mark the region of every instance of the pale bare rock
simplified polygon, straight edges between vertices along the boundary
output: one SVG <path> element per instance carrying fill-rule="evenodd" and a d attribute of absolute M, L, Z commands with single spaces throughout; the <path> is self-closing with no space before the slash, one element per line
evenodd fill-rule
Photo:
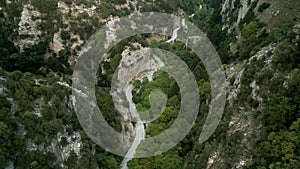
<path fill-rule="evenodd" d="M 23 51 L 24 49 L 36 44 L 39 43 L 40 39 L 40 37 L 39 36 L 43 33 L 37 28 L 39 23 L 41 23 L 41 19 L 39 19 L 33 20 L 32 17 L 36 17 L 37 19 L 40 15 L 40 12 L 34 9 L 32 5 L 31 5 L 28 4 L 23 6 L 23 10 L 21 14 L 21 19 L 18 25 L 19 26 L 18 31 L 19 35 L 21 35 L 28 36 L 28 37 L 14 41 L 15 46 L 16 46 L 21 50 L 19 51 Z"/>
<path fill-rule="evenodd" d="M 78 5 L 73 2 L 69 8 L 71 12 L 71 15 L 77 17 L 79 14 L 86 13 L 90 16 L 94 16 L 92 15 L 96 14 L 96 9 L 98 8 L 94 5 L 90 6 L 92 7 L 87 7 L 83 4 Z M 64 7 L 61 8 L 65 9 Z"/>
<path fill-rule="evenodd" d="M 77 46 L 82 46 L 84 43 L 83 39 L 82 41 L 79 35 L 77 34 L 75 34 L 71 32 L 70 34 L 71 38 L 71 39 L 75 39 L 78 41 L 73 42 L 71 46 L 71 49 L 74 50 L 75 50 Z"/>
<path fill-rule="evenodd" d="M 245 69 L 243 67 L 243 69 L 239 71 L 236 77 L 232 87 L 233 87 L 231 91 L 230 90 L 227 98 L 227 100 L 231 101 L 236 98 L 240 91 L 241 84 L 240 83 L 242 77 Z"/>
<path fill-rule="evenodd" d="M 115 76 L 117 78 L 114 83 L 112 88 L 111 93 L 116 109 L 120 112 L 123 119 L 122 126 L 126 125 L 129 130 L 129 133 L 122 130 L 122 134 L 126 139 L 125 135 L 130 136 L 135 138 L 129 149 L 121 165 L 122 168 L 127 168 L 127 162 L 133 158 L 136 150 L 142 139 L 145 138 L 145 134 L 144 125 L 135 106 L 135 104 L 132 100 L 132 92 L 133 88 L 132 83 L 137 79 L 141 80 L 146 77 L 150 82 L 155 71 L 156 71 L 164 65 L 163 61 L 158 57 L 152 54 L 150 49 L 144 48 L 138 44 L 131 44 L 139 49 L 135 51 L 131 51 L 129 47 L 122 52 L 122 58 L 117 69 Z M 131 122 L 133 119 L 134 118 L 137 122 L 135 128 L 133 126 Z M 124 105 L 124 102 L 129 103 Z"/>
<path fill-rule="evenodd" d="M 258 100 L 260 104 L 261 103 L 262 104 L 263 103 L 263 99 L 260 97 L 258 93 L 260 89 L 260 88 L 257 84 L 255 79 L 250 85 L 250 86 L 252 89 L 251 96 L 254 100 Z"/>
<path fill-rule="evenodd" d="M 236 24 L 236 26 L 238 26 L 241 20 L 244 19 L 250 8 L 249 1 L 253 1 L 251 0 L 242 0 L 239 2 L 243 5 L 242 6 L 239 10 L 239 13 L 238 18 Z"/>
<path fill-rule="evenodd" d="M 6 0 L 6 4 L 9 4 L 7 5 L 11 4 L 11 1 L 10 0 Z"/>
<path fill-rule="evenodd" d="M 61 12 L 65 14 L 68 14 L 70 10 L 70 8 L 66 3 L 62 1 L 58 1 L 58 10 L 59 8 Z"/>
<path fill-rule="evenodd" d="M 240 161 L 238 163 L 234 164 L 235 165 L 231 168 L 234 169 L 238 169 L 242 168 L 246 165 L 249 160 L 250 159 L 240 159 Z"/>
<path fill-rule="evenodd" d="M 70 135 L 66 132 L 66 130 L 68 126 L 67 125 L 64 129 L 64 131 L 57 134 L 56 138 L 53 139 L 50 146 L 46 147 L 45 149 L 49 152 L 55 153 L 58 158 L 59 163 L 62 168 L 66 167 L 64 163 L 68 160 L 69 156 L 70 158 L 71 151 L 75 151 L 74 152 L 79 158 L 80 154 L 80 151 L 83 143 L 82 143 L 80 134 L 79 132 L 75 132 Z M 67 144 L 64 146 L 61 145 L 62 138 L 66 138 Z"/>
<path fill-rule="evenodd" d="M 57 55 L 62 49 L 63 51 L 64 47 L 63 41 L 61 37 L 61 28 L 59 31 L 54 34 L 53 39 L 54 40 L 50 43 L 50 47 Z"/>
<path fill-rule="evenodd" d="M 225 30 L 227 27 L 229 33 L 236 28 L 238 29 L 238 27 L 239 23 L 243 20 L 249 11 L 251 6 L 254 1 L 255 0 L 239 0 L 241 5 L 238 9 L 235 8 L 238 8 L 234 5 L 237 0 L 225 0 L 225 2 L 223 3 L 221 12 L 223 25 L 222 30 Z M 230 17 L 230 13 L 234 10 L 238 10 L 238 14 L 237 19 L 236 21 L 230 24 L 229 25 Z"/>
<path fill-rule="evenodd" d="M 215 167 L 213 165 L 216 163 L 218 163 L 222 162 L 222 157 L 221 159 L 220 152 L 218 151 L 216 151 L 212 153 L 208 159 L 207 164 L 207 165 L 206 169 L 210 169 Z"/>

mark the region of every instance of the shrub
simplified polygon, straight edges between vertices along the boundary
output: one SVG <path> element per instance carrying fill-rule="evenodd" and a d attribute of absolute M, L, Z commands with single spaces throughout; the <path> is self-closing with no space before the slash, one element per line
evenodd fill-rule
<path fill-rule="evenodd" d="M 258 12 L 262 12 L 271 6 L 270 5 L 269 3 L 264 3 L 262 4 L 258 7 Z"/>

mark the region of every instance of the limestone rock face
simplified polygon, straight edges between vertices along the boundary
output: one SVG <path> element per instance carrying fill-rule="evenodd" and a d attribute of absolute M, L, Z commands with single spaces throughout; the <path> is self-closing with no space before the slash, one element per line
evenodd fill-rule
<path fill-rule="evenodd" d="M 128 48 L 123 51 L 121 60 L 119 66 L 117 70 L 116 79 L 116 84 L 113 84 L 113 89 L 111 90 L 111 94 L 113 98 L 116 108 L 121 114 L 125 123 L 130 125 L 126 126 L 132 131 L 133 131 L 132 125 L 129 124 L 131 120 L 130 116 L 130 112 L 128 106 L 123 104 L 128 101 L 125 96 L 126 89 L 131 85 L 133 81 L 138 79 L 141 80 L 145 77 L 150 81 L 152 80 L 153 73 L 163 66 L 165 64 L 156 56 L 152 56 L 150 50 L 146 48 L 139 46 L 141 49 L 137 51 L 132 51 Z"/>
<path fill-rule="evenodd" d="M 232 29 L 237 28 L 241 20 L 244 19 L 247 14 L 248 13 L 252 3 L 255 1 L 251 0 L 240 0 L 240 4 L 239 6 L 235 6 L 235 0 L 229 1 L 231 0 L 227 0 L 223 3 L 222 8 L 222 12 L 221 10 L 222 17 L 223 23 L 224 21 L 223 29 L 228 28 L 229 28 L 229 31 L 234 30 Z M 236 9 L 237 11 L 236 10 L 237 15 L 237 19 L 232 22 L 234 23 L 230 23 L 230 21 L 231 17 L 229 16 L 231 11 Z"/>
<path fill-rule="evenodd" d="M 18 31 L 18 35 L 26 37 L 14 42 L 17 47 L 22 51 L 26 48 L 27 48 L 35 44 L 39 43 L 40 39 L 40 35 L 43 33 L 39 30 L 38 29 L 38 24 L 42 22 L 41 21 L 40 19 L 34 19 L 32 18 L 37 18 L 41 16 L 40 12 L 34 9 L 33 6 L 29 5 L 24 5 L 19 24 L 17 25 L 19 26 Z"/>
<path fill-rule="evenodd" d="M 61 37 L 61 29 L 60 31 L 54 34 L 53 41 L 54 42 L 50 43 L 50 47 L 55 53 L 59 53 L 62 49 L 64 49 L 63 41 Z"/>

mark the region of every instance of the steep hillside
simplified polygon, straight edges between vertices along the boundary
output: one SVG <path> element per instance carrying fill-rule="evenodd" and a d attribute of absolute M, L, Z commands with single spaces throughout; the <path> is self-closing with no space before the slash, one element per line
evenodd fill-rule
<path fill-rule="evenodd" d="M 194 53 L 181 42 L 175 40 L 171 43 L 167 43 L 171 37 L 148 34 L 128 38 L 115 45 L 100 64 L 97 76 L 96 93 L 97 102 L 105 118 L 111 126 L 125 137 L 135 135 L 136 121 L 129 116 L 128 102 L 121 102 L 115 106 L 114 99 L 120 99 L 110 93 L 111 82 L 116 69 L 120 67 L 119 78 L 123 78 L 124 72 L 132 74 L 135 78 L 123 87 L 131 83 L 132 99 L 131 106 L 134 102 L 137 110 L 143 112 L 151 107 L 148 97 L 153 89 L 160 89 L 166 94 L 167 106 L 159 118 L 144 126 L 145 138 L 158 135 L 170 127 L 178 116 L 181 98 L 179 88 L 174 79 L 164 72 L 158 70 L 162 64 L 153 60 L 141 60 L 137 57 L 135 63 L 149 62 L 146 66 L 137 65 L 140 71 L 135 74 L 130 68 L 132 60 L 127 58 L 136 56 L 135 50 L 150 47 L 167 50 L 179 56 L 191 70 L 195 76 L 199 87 L 200 101 L 199 113 L 196 122 L 186 138 L 169 151 L 155 157 L 125 160 L 129 168 L 170 169 L 177 168 L 196 169 L 200 168 L 215 169 L 242 168 L 271 168 L 300 169 L 300 46 L 300 0 L 154 0 L 74 0 L 2 0 L 0 4 L 0 169 L 55 168 L 104 168 L 119 169 L 124 158 L 105 151 L 90 139 L 79 124 L 75 111 L 72 93 L 72 76 L 74 65 L 91 35 L 108 22 L 135 12 L 153 11 L 174 14 L 192 22 L 206 34 L 217 50 L 222 61 L 226 77 L 227 96 L 225 111 L 216 132 L 205 142 L 200 144 L 198 139 L 210 106 L 211 96 L 210 81 L 204 66 Z M 124 147 L 129 146 L 125 140 Z M 119 110 L 125 111 L 120 115 Z M 156 64 L 151 67 L 150 62 Z M 143 72 L 148 66 L 149 70 Z"/>

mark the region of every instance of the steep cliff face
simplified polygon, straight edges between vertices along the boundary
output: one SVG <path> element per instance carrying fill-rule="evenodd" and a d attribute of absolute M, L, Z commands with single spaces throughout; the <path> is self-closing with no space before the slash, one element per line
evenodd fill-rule
<path fill-rule="evenodd" d="M 279 76 L 286 76 L 281 85 L 286 86 L 289 80 L 288 70 L 280 71 L 276 70 L 274 63 L 282 44 L 288 36 L 292 39 L 290 45 L 298 48 L 299 34 L 298 29 L 299 21 L 299 1 L 283 1 L 261 0 L 227 0 L 223 3 L 221 11 L 223 30 L 226 31 L 228 36 L 233 36 L 235 40 L 230 43 L 229 55 L 239 58 L 235 61 L 225 66 L 228 82 L 228 107 L 230 111 L 228 119 L 227 139 L 237 139 L 236 145 L 234 149 L 235 153 L 223 149 L 224 145 L 229 144 L 226 141 L 219 144 L 215 150 L 210 153 L 207 163 L 207 168 L 222 168 L 225 166 L 232 168 L 242 168 L 252 166 L 255 157 L 251 153 L 259 141 L 263 140 L 260 133 L 264 133 L 264 125 L 256 118 L 257 112 L 261 112 L 265 111 L 268 102 L 265 96 L 265 91 L 273 93 L 269 90 L 278 84 L 262 83 L 258 81 L 273 81 Z M 278 34 L 274 37 L 274 32 L 284 31 L 283 35 Z M 246 48 L 250 48 L 251 52 L 243 53 Z M 261 25 L 253 27 L 253 23 Z M 251 71 L 254 75 L 252 76 L 248 75 Z M 254 41 L 257 45 L 251 45 Z M 267 84 L 272 86 L 263 86 Z M 272 112 L 275 114 L 280 112 Z M 228 163 L 229 158 L 231 162 Z"/>
<path fill-rule="evenodd" d="M 231 31 L 237 28 L 242 20 L 245 18 L 251 8 L 252 11 L 253 9 L 252 5 L 253 6 L 255 6 L 254 2 L 257 0 L 225 0 L 225 1 L 222 6 L 221 12 L 222 18 L 224 25 L 222 29 L 224 29 L 228 28 L 230 32 Z"/>
<path fill-rule="evenodd" d="M 269 54 L 274 52 L 277 46 L 276 44 L 272 44 L 263 48 L 254 55 L 250 59 L 230 64 L 226 67 L 226 71 L 228 76 L 228 95 L 227 99 L 229 104 L 227 108 L 231 108 L 230 117 L 228 117 L 228 127 L 226 133 L 228 138 L 235 137 L 238 141 L 235 146 L 237 151 L 248 151 L 248 153 L 238 153 L 232 154 L 230 158 L 234 161 L 231 165 L 232 168 L 241 168 L 245 167 L 251 163 L 252 158 L 250 153 L 253 147 L 252 147 L 259 138 L 255 135 L 260 132 L 260 130 L 263 126 L 258 120 L 254 118 L 254 112 L 258 111 L 262 111 L 265 101 L 260 95 L 260 89 L 265 87 L 260 87 L 257 83 L 257 79 L 255 78 L 250 79 L 249 83 L 244 84 L 242 81 L 248 73 L 250 67 L 258 63 L 257 61 L 263 63 L 260 68 L 261 71 L 272 71 L 271 63 L 272 61 L 272 55 Z M 207 163 L 207 168 L 220 168 L 224 162 L 227 158 L 227 153 L 220 148 L 213 152 L 210 156 Z M 247 86 L 249 94 L 249 98 L 258 104 L 254 106 L 249 102 L 244 100 L 244 103 L 237 103 L 241 101 L 241 95 L 245 95 L 245 90 L 242 89 Z M 217 147 L 223 147 L 222 143 Z M 233 81 L 234 78 L 234 82 L 231 84 L 229 83 Z"/>

